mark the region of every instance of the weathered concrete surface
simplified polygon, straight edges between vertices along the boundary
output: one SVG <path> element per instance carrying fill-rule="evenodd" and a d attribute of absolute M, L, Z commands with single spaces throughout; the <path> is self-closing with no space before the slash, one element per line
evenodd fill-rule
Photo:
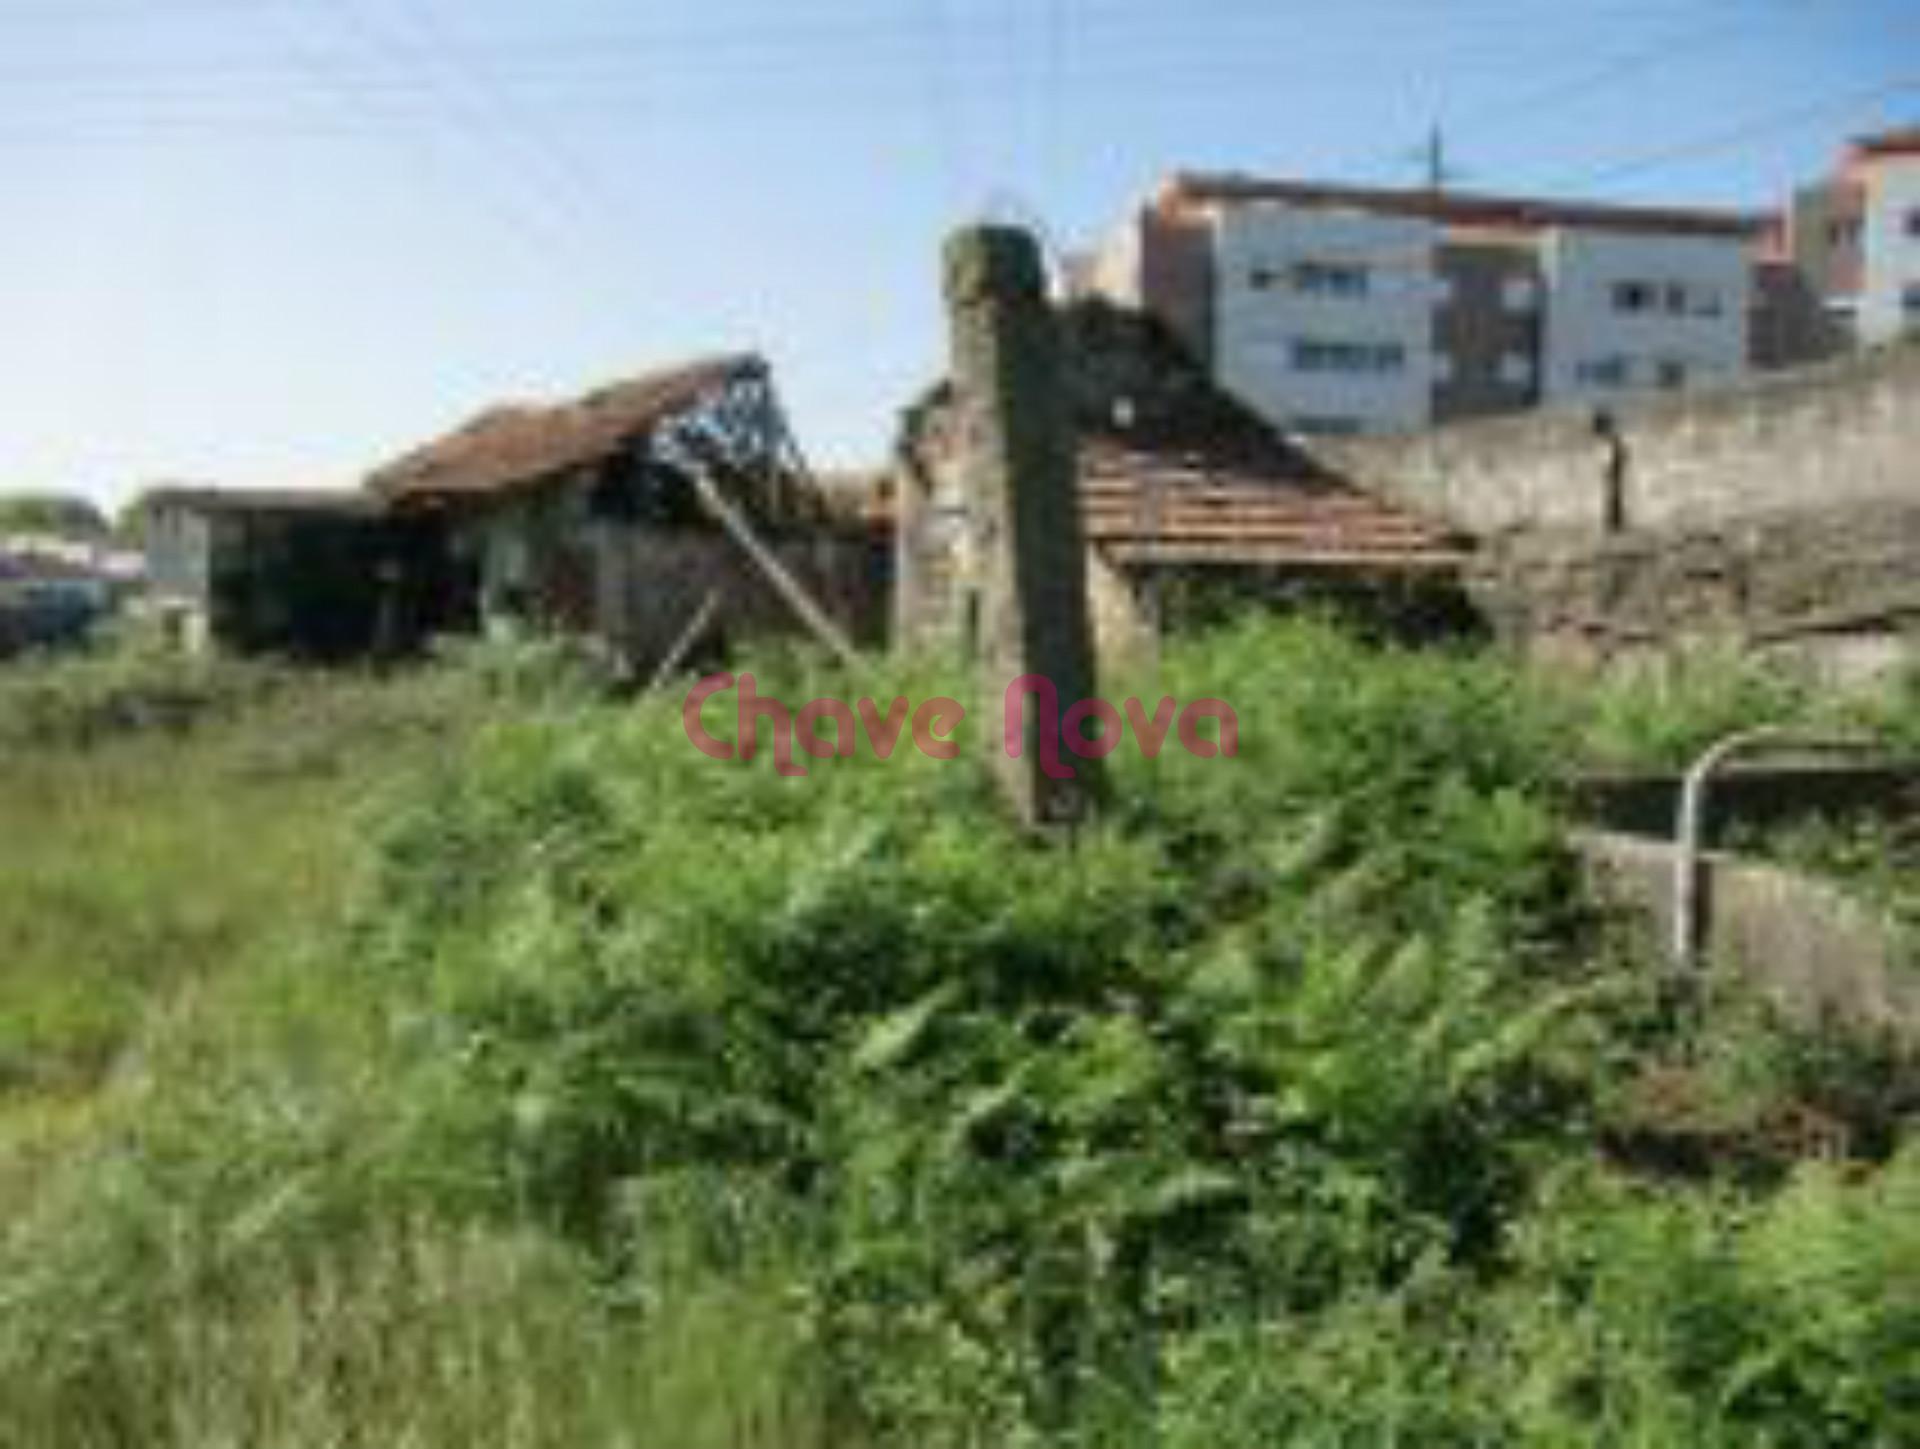
<path fill-rule="evenodd" d="M 1472 583 L 1473 594 L 1503 636 L 1525 644 L 1606 655 L 1713 637 L 1752 649 L 1803 653 L 1841 677 L 1884 669 L 1902 661 L 1904 636 L 1920 628 L 1920 497 L 1750 516 L 1710 526 L 1633 531 L 1606 537 L 1562 529 L 1509 536 L 1480 553 Z M 1848 659 L 1844 644 L 1881 640 L 1878 651 Z"/>
<path fill-rule="evenodd" d="M 1329 445 L 1326 457 L 1364 483 L 1445 516 L 1484 538 L 1472 591 L 1503 636 L 1524 648 L 1594 660 L 1710 638 L 1798 657 L 1841 679 L 1892 668 L 1912 657 L 1908 641 L 1920 628 L 1920 340 L 1796 372 L 1773 374 L 1727 389 L 1631 402 L 1614 411 L 1614 435 L 1601 433 L 1587 410 L 1555 410 L 1445 428 L 1413 437 Z M 1617 472 L 1625 528 L 1608 529 L 1609 492 Z"/>
<path fill-rule="evenodd" d="M 958 233 L 947 246 L 946 282 L 964 483 L 977 563 L 977 651 L 981 694 L 979 718 L 998 723 L 1011 685 L 1035 675 L 1045 682 L 1053 700 L 1027 695 L 1018 759 L 998 727 L 984 730 L 989 756 L 1019 817 L 1031 825 L 1069 824 L 1086 816 L 1099 793 L 1102 775 L 1098 760 L 1077 758 L 1068 746 L 1067 711 L 1094 695 L 1094 661 L 1074 430 L 1069 410 L 1062 345 L 1037 242 L 1017 229 L 984 227 Z"/>
<path fill-rule="evenodd" d="M 1738 970 L 1795 1017 L 1808 1022 L 1832 1021 L 1920 1040 L 1920 962 L 1905 958 L 1891 923 L 1832 885 L 1774 867 L 1711 852 L 1702 858 L 1705 969 Z M 1670 843 L 1611 833 L 1582 832 L 1574 842 L 1603 897 L 1635 911 L 1648 923 L 1656 948 L 1664 950 L 1673 933 L 1675 850 Z"/>
<path fill-rule="evenodd" d="M 1906 342 L 1810 369 L 1768 374 L 1732 387 L 1624 402 L 1611 410 L 1628 451 L 1625 510 L 1632 528 L 1711 527 L 1757 515 L 1902 500 L 1920 506 L 1920 342 Z M 1609 444 L 1596 433 L 1588 409 L 1556 409 L 1448 427 L 1408 437 L 1332 443 L 1321 450 L 1332 464 L 1364 484 L 1387 491 L 1484 536 L 1537 528 L 1602 532 Z"/>

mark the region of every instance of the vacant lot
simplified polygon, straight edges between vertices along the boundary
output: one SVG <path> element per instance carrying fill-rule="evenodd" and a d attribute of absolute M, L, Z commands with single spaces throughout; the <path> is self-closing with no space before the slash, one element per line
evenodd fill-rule
<path fill-rule="evenodd" d="M 110 1074 L 139 1065 L 142 1045 L 198 992 L 279 961 L 334 925 L 353 888 L 357 826 L 371 798 L 459 725 L 441 680 L 388 684 L 220 666 L 113 660 L 17 671 L 0 678 L 0 1102 L 0 1166 L 87 1120 Z"/>
<path fill-rule="evenodd" d="M 1116 758 L 1113 801 L 1070 848 L 1040 849 L 1007 829 L 974 766 L 903 755 L 822 764 L 804 781 L 700 757 L 680 733 L 677 700 L 604 703 L 545 670 L 476 661 L 394 682 L 251 680 L 158 731 L 87 687 L 33 711 L 26 770 L 6 784 L 0 931 L 21 944 L 0 979 L 8 1073 L 0 1124 L 0 1445 L 660 1445 L 660 1449 L 1056 1445 L 1903 1445 L 1919 1438 L 1920 1159 L 1909 1141 L 1920 1076 L 1890 1049 L 1790 1031 L 1736 996 L 1683 1008 L 1581 892 L 1561 844 L 1559 776 L 1570 758 L 1669 759 L 1758 710 L 1796 719 L 1839 707 L 1728 666 L 1600 690 L 1524 679 L 1496 658 L 1381 653 L 1313 625 L 1245 625 L 1167 652 L 1167 693 L 1230 698 L 1243 719 L 1238 761 Z M 767 659 L 767 693 L 855 698 L 877 683 Z M 1890 734 L 1911 727 L 1908 694 L 1845 707 Z M 889 672 L 882 697 L 950 692 L 932 665 Z"/>

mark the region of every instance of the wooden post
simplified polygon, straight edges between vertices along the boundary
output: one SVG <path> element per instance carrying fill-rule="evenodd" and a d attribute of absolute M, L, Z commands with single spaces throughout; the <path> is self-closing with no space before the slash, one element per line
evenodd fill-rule
<path fill-rule="evenodd" d="M 722 496 L 711 478 L 697 469 L 692 476 L 695 492 L 710 515 L 717 520 L 747 556 L 756 565 L 799 618 L 848 668 L 860 668 L 863 659 L 849 638 L 769 548 L 761 542 L 741 511 Z"/>
<path fill-rule="evenodd" d="M 1068 730 L 1084 739 L 1084 713 L 1072 709 L 1095 692 L 1075 442 L 1063 374 L 1062 345 L 1037 244 L 1018 228 L 982 227 L 957 233 L 946 248 L 946 289 L 963 473 L 978 566 L 978 715 L 990 757 L 1019 820 L 1032 827 L 1070 826 L 1086 817 L 1101 792 L 1104 772 L 1099 761 L 1074 752 Z"/>

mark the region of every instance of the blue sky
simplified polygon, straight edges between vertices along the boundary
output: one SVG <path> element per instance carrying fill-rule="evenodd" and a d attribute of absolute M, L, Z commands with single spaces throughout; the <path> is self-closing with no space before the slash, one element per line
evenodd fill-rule
<path fill-rule="evenodd" d="M 937 246 L 948 228 L 979 215 L 1031 217 L 1063 245 L 1102 233 L 1172 168 L 1236 168 L 1337 179 L 1410 180 L 1429 125 L 1443 123 L 1462 187 L 1759 206 L 1819 169 L 1846 134 L 1920 117 L 1920 0 L 786 0 L 0 0 L 0 398 L 0 488 L 74 488 L 112 502 L 157 479 L 260 485 L 350 483 L 375 462 L 509 396 L 563 394 L 689 354 L 753 347 L 773 358 L 804 442 L 827 464 L 879 460 L 897 410 L 941 365 Z"/>

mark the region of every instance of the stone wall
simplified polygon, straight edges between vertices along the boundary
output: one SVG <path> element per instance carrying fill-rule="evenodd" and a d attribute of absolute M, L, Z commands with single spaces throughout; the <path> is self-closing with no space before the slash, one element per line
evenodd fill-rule
<path fill-rule="evenodd" d="M 1768 514 L 1712 525 L 1631 531 L 1612 537 L 1557 531 L 1513 535 L 1490 542 L 1477 563 L 1472 592 L 1501 635 L 1518 643 L 1610 656 L 1707 638 L 1750 649 L 1808 653 L 1844 677 L 1905 658 L 1920 630 L 1920 498 L 1912 502 L 1866 501 L 1827 509 Z"/>
<path fill-rule="evenodd" d="M 1626 451 L 1622 482 L 1625 527 L 1612 533 L 1603 526 L 1611 449 L 1587 412 L 1556 410 L 1444 428 L 1422 436 L 1331 445 L 1325 456 L 1361 482 L 1450 518 L 1483 538 L 1474 594 L 1499 631 L 1521 645 L 1600 659 L 1712 637 L 1743 646 L 1809 655 L 1814 665 L 1848 677 L 1903 661 L 1920 629 L 1920 342 L 1908 342 L 1806 370 L 1765 376 L 1735 388 L 1639 402 L 1613 415 Z"/>
<path fill-rule="evenodd" d="M 1920 507 L 1920 342 L 1906 342 L 1813 368 L 1765 375 L 1737 386 L 1621 404 L 1614 414 L 1628 450 L 1625 498 L 1631 527 L 1707 527 L 1766 513 L 1854 506 L 1871 501 L 1906 500 Z M 1594 532 L 1600 528 L 1608 452 L 1587 410 L 1556 409 L 1448 427 L 1409 437 L 1332 443 L 1324 451 L 1329 462 L 1350 476 L 1484 535 L 1542 528 Z"/>
<path fill-rule="evenodd" d="M 644 670 L 666 655 L 712 595 L 716 606 L 707 631 L 709 638 L 735 641 L 750 637 L 804 633 L 804 627 L 780 593 L 730 536 L 710 525 L 666 526 L 593 517 L 579 491 L 552 490 L 502 504 L 459 523 L 456 550 L 481 561 L 476 580 L 488 609 L 515 608 L 542 628 L 597 637 Z M 882 593 L 873 546 L 863 534 L 821 529 L 765 533 L 763 542 L 835 623 L 856 638 L 871 639 L 879 631 Z"/>

